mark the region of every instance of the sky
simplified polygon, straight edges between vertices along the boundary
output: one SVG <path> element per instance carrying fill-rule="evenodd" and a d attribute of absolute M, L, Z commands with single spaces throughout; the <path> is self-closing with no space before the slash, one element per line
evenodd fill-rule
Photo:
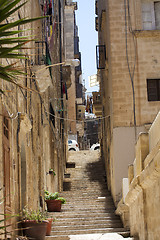
<path fill-rule="evenodd" d="M 78 4 L 78 9 L 76 12 L 76 21 L 78 28 L 79 37 L 80 43 L 80 50 L 82 57 L 82 61 L 81 59 L 82 65 L 82 79 L 85 79 L 85 85 L 87 89 L 87 92 L 98 91 L 98 87 L 94 87 L 90 88 L 89 86 L 88 77 L 97 73 L 96 64 L 96 47 L 98 40 L 98 34 L 95 29 L 95 16 L 96 18 L 95 11 L 95 0 L 76 0 Z"/>

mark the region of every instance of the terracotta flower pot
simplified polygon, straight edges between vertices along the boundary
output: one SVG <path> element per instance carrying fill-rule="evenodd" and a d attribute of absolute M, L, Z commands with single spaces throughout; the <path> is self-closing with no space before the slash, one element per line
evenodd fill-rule
<path fill-rule="evenodd" d="M 51 228 L 52 226 L 53 218 L 49 218 L 48 220 L 47 218 L 48 224 L 47 225 L 46 236 L 50 236 L 51 234 Z"/>
<path fill-rule="evenodd" d="M 62 204 L 60 200 L 45 200 L 46 204 L 47 204 L 47 208 L 48 212 L 60 212 L 61 210 L 61 204 Z"/>
<path fill-rule="evenodd" d="M 22 222 L 22 227 L 24 235 L 24 236 L 29 237 L 27 238 L 34 240 L 32 239 L 39 240 L 45 240 L 46 232 L 48 221 L 38 222 L 37 222 L 33 220 L 27 220 Z"/>

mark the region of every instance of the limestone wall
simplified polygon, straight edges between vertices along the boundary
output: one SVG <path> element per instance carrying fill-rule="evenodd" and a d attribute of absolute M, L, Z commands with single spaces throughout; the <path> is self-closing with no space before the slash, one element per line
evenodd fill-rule
<path fill-rule="evenodd" d="M 7 199 L 8 203 L 9 214 L 20 213 L 24 206 L 36 210 L 40 209 L 45 210 L 44 195 L 44 189 L 52 192 L 61 190 L 63 185 L 63 178 L 66 160 L 66 151 L 67 125 L 65 121 L 63 125 L 60 119 L 60 115 L 58 111 L 61 110 L 61 83 L 59 67 L 52 69 L 52 78 L 50 77 L 49 70 L 44 71 L 46 65 L 36 65 L 35 60 L 35 41 L 28 43 L 29 49 L 25 49 L 25 53 L 30 57 L 27 61 L 21 60 L 17 63 L 27 74 L 20 77 L 17 82 L 23 86 L 21 88 L 5 81 L 0 81 L 1 88 L 5 91 L 5 95 L 0 95 L 0 190 L 0 199 Z M 41 13 L 41 9 L 38 0 L 31 0 L 18 12 L 13 16 L 14 21 L 20 17 L 38 17 Z M 40 20 L 27 25 L 26 28 L 30 30 L 23 34 L 36 36 L 37 41 L 42 41 L 42 21 Z M 54 45 L 51 52 L 53 55 L 52 61 L 57 63 L 59 59 L 59 50 L 57 29 L 53 38 Z M 5 116 L 8 120 L 8 139 L 4 135 L 4 124 Z M 5 204 L 0 205 L 0 213 L 4 214 L 6 202 Z M 56 176 L 49 174 L 50 167 L 55 171 Z M 3 60 L 4 65 L 11 61 L 9 60 Z M 10 220 L 15 224 L 17 220 L 14 218 Z M 58 12 L 58 5 L 56 5 L 55 11 Z M 8 150 L 6 155 L 4 148 Z M 52 103 L 53 112 L 50 107 Z M 36 73 L 40 70 L 40 74 Z"/>
<path fill-rule="evenodd" d="M 159 31 L 155 30 L 145 31 L 142 24 L 142 0 L 132 0 L 128 1 L 120 0 L 110 0 L 106 1 L 100 0 L 97 2 L 98 8 L 98 24 L 99 44 L 104 46 L 106 50 L 106 60 L 103 64 L 105 69 L 100 70 L 100 84 L 101 88 L 103 116 L 105 117 L 102 123 L 102 132 L 103 156 L 105 161 L 106 167 L 108 187 L 111 191 L 114 199 L 115 205 L 120 200 L 121 194 L 121 184 L 122 178 L 127 177 L 127 166 L 133 162 L 135 150 L 134 148 L 140 132 L 148 132 L 146 125 L 151 124 L 159 111 L 159 101 L 148 101 L 147 84 L 147 79 L 159 79 L 160 65 L 159 66 L 160 56 L 159 52 L 160 46 L 160 42 Z M 134 83 L 134 90 L 132 87 L 132 79 Z"/>
<path fill-rule="evenodd" d="M 74 31 L 75 18 L 75 14 L 76 6 L 75 8 L 76 1 L 75 3 L 71 2 L 67 2 L 67 3 L 64 10 L 64 21 L 65 45 L 65 59 L 74 59 Z M 74 121 L 68 121 L 68 128 L 70 136 L 73 135 L 74 138 L 77 138 L 76 119 L 76 92 L 75 73 L 75 67 L 71 67 L 71 85 L 68 90 L 68 118 Z"/>
<path fill-rule="evenodd" d="M 158 240 L 160 235 L 160 227 L 159 229 L 160 219 L 159 217 L 160 213 L 159 205 L 160 193 L 160 134 L 159 130 L 160 118 L 160 111 L 147 134 L 140 134 L 136 146 L 136 159 L 133 165 L 136 165 L 132 168 L 129 168 L 129 190 L 124 200 L 124 205 L 128 206 L 129 210 L 129 218 L 131 233 L 134 236 L 138 236 L 140 240 Z M 121 207 L 121 214 L 123 217 L 124 213 Z M 119 210 L 120 213 L 120 207 Z"/>

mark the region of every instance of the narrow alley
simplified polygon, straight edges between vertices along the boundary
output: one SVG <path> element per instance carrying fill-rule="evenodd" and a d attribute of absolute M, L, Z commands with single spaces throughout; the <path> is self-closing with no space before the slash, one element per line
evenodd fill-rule
<path fill-rule="evenodd" d="M 119 240 L 125 238 L 129 239 L 129 231 L 123 227 L 121 222 L 120 217 L 115 215 L 115 209 L 113 201 L 109 191 L 107 189 L 104 166 L 103 163 L 99 157 L 99 151 L 81 151 L 77 152 L 69 152 L 69 158 L 67 163 L 67 167 L 64 182 L 64 190 L 60 195 L 66 198 L 67 203 L 62 206 L 61 212 L 50 213 L 50 216 L 55 217 L 55 222 L 53 222 L 51 236 L 46 237 L 46 240 L 56 239 L 59 240 L 63 239 L 84 240 L 93 240 L 91 239 L 99 240 L 106 239 Z"/>
<path fill-rule="evenodd" d="M 119 240 L 123 239 L 138 240 L 160 240 L 160 83 L 160 0 L 18 0 L 0 0 L 0 179 L 0 240 L 107 240 Z M 48 207 L 49 203 L 57 202 L 62 209 L 59 213 Z"/>

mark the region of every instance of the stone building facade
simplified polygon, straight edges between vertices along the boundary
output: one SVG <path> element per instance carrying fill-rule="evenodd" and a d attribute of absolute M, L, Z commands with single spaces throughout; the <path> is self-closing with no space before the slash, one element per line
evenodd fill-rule
<path fill-rule="evenodd" d="M 104 120 L 102 126 L 102 147 L 103 155 L 106 165 L 108 187 L 111 191 L 116 205 L 121 197 L 121 187 L 122 179 L 128 175 L 128 165 L 132 163 L 135 156 L 134 147 L 138 137 L 139 132 L 148 132 L 148 126 L 152 123 L 160 108 L 160 89 L 159 80 L 160 64 L 159 66 L 160 56 L 159 52 L 160 46 L 159 9 L 160 1 L 144 0 L 96 0 L 96 26 L 99 36 L 99 44 L 97 47 L 97 65 L 101 79 L 101 84 L 102 108 Z"/>
<path fill-rule="evenodd" d="M 65 6 L 67 5 L 66 1 L 60 0 L 53 1 L 43 0 L 29 0 L 12 18 L 7 20 L 10 21 L 26 17 L 32 18 L 47 15 L 48 17 L 28 24 L 21 29 L 31 29 L 21 34 L 33 35 L 36 40 L 28 43 L 28 49 L 24 50 L 28 59 L 18 61 L 18 66 L 25 71 L 26 75 L 21 76 L 17 81 L 22 87 L 17 86 L 1 80 L 1 88 L 5 91 L 5 95 L 0 95 L 0 187 L 0 199 L 4 199 L 4 203 L 0 207 L 0 213 L 14 214 L 21 212 L 24 206 L 37 210 L 40 208 L 45 210 L 44 195 L 44 189 L 53 192 L 62 190 L 63 184 L 63 178 L 65 170 L 67 155 L 68 125 L 66 120 L 67 116 L 67 89 L 71 84 L 70 73 L 71 71 L 70 66 L 60 64 L 66 60 L 65 51 L 65 34 L 64 23 L 65 19 L 64 15 Z M 13 218 L 8 221 L 13 223 L 14 228 L 17 219 Z M 49 174 L 50 167 L 54 170 L 56 175 Z M 2 61 L 7 65 L 11 61 L 7 59 Z"/>
<path fill-rule="evenodd" d="M 125 186 L 123 185 L 122 199 L 119 203 L 116 211 L 121 217 L 125 225 L 130 227 L 131 235 L 137 237 L 142 240 L 159 239 L 160 232 L 159 227 L 160 222 L 159 215 L 159 200 L 160 192 L 159 188 L 160 178 L 160 173 L 159 169 L 160 161 L 160 135 L 159 131 L 160 125 L 160 111 L 150 128 L 148 133 L 140 133 L 135 148 L 135 159 L 133 162 L 133 164 L 128 167 L 128 177 L 126 180 Z"/>
<path fill-rule="evenodd" d="M 82 142 L 80 138 L 79 137 L 84 129 L 84 125 L 83 122 L 77 122 L 78 118 L 77 117 L 78 113 L 77 112 L 79 105 L 84 105 L 83 90 L 82 82 L 81 77 L 82 72 L 81 65 L 81 54 L 79 48 L 79 42 L 78 27 L 76 23 L 76 10 L 78 9 L 78 5 L 77 2 L 71 0 L 67 0 L 64 12 L 65 14 L 65 42 L 66 42 L 65 46 L 65 50 L 66 58 L 69 59 L 79 59 L 80 63 L 76 68 L 71 68 L 71 85 L 69 89 L 68 90 L 68 120 L 69 118 L 68 125 L 68 135 L 69 139 L 76 140 L 81 144 Z"/>

